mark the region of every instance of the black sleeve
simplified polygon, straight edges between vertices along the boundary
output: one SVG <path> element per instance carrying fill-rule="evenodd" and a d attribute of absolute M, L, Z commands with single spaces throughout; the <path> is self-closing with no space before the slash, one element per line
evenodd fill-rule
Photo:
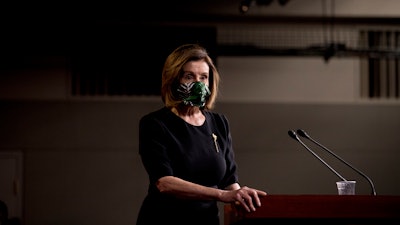
<path fill-rule="evenodd" d="M 161 123 L 155 118 L 151 116 L 144 116 L 139 123 L 139 153 L 144 166 L 149 176 L 150 184 L 154 185 L 157 180 L 162 177 L 165 176 L 173 175 L 173 172 L 170 166 L 170 161 L 168 156 L 166 152 L 166 137 L 165 132 Z"/>

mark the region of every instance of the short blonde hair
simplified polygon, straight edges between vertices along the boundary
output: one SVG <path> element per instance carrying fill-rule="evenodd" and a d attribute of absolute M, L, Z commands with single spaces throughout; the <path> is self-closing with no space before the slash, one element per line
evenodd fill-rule
<path fill-rule="evenodd" d="M 166 107 L 170 108 L 175 107 L 181 104 L 182 100 L 175 97 L 173 93 L 175 86 L 179 81 L 183 73 L 183 67 L 187 62 L 192 61 L 204 60 L 208 65 L 210 69 L 209 83 L 209 87 L 211 95 L 207 97 L 204 109 L 213 109 L 216 99 L 218 92 L 218 88 L 220 77 L 218 72 L 211 58 L 210 58 L 206 49 L 198 44 L 184 44 L 175 49 L 166 59 L 162 72 L 161 96 L 164 103 Z"/>

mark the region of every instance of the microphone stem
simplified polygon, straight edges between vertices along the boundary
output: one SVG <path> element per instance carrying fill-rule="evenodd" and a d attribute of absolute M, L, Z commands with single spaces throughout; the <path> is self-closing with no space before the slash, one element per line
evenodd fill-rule
<path fill-rule="evenodd" d="M 333 156 L 344 163 L 355 171 L 366 179 L 369 183 L 371 187 L 372 191 L 371 195 L 376 195 L 376 193 L 374 185 L 371 179 L 366 175 L 359 170 L 357 169 L 340 157 L 326 147 L 321 144 L 313 139 L 309 136 L 307 136 L 307 138 L 325 150 Z"/>
<path fill-rule="evenodd" d="M 304 147 L 318 159 L 333 172 L 342 180 L 344 181 L 348 181 L 342 176 L 328 164 L 320 157 L 314 152 L 303 143 L 298 137 L 297 139 L 303 146 Z"/>

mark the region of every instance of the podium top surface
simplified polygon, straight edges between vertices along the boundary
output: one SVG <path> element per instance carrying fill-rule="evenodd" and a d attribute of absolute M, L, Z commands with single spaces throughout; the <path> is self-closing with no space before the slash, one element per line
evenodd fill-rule
<path fill-rule="evenodd" d="M 348 219 L 352 218 L 361 219 L 400 219 L 400 196 L 388 196 L 356 195 L 267 195 L 261 199 L 262 206 L 258 208 L 255 212 L 246 212 L 240 208 L 230 205 L 225 205 L 225 217 L 231 220 L 250 219 L 267 219 L 291 218 L 298 219 L 305 218 L 309 219 L 313 218 L 318 219 L 336 218 L 343 219 Z"/>

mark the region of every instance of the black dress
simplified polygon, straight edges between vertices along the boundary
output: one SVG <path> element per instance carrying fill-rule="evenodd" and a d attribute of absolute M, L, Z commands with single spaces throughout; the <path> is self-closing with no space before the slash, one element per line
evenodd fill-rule
<path fill-rule="evenodd" d="M 137 225 L 170 224 L 196 224 L 219 225 L 219 213 L 216 201 L 206 201 L 181 199 L 165 194 L 160 194 L 155 184 L 160 177 L 167 176 L 174 176 L 201 185 L 223 189 L 227 186 L 238 181 L 235 161 L 228 121 L 224 115 L 208 111 L 202 111 L 206 119 L 205 123 L 200 126 L 191 125 L 164 107 L 146 115 L 140 120 L 139 129 L 139 152 L 144 166 L 149 176 L 149 184 L 148 193 L 143 202 L 137 220 Z"/>

